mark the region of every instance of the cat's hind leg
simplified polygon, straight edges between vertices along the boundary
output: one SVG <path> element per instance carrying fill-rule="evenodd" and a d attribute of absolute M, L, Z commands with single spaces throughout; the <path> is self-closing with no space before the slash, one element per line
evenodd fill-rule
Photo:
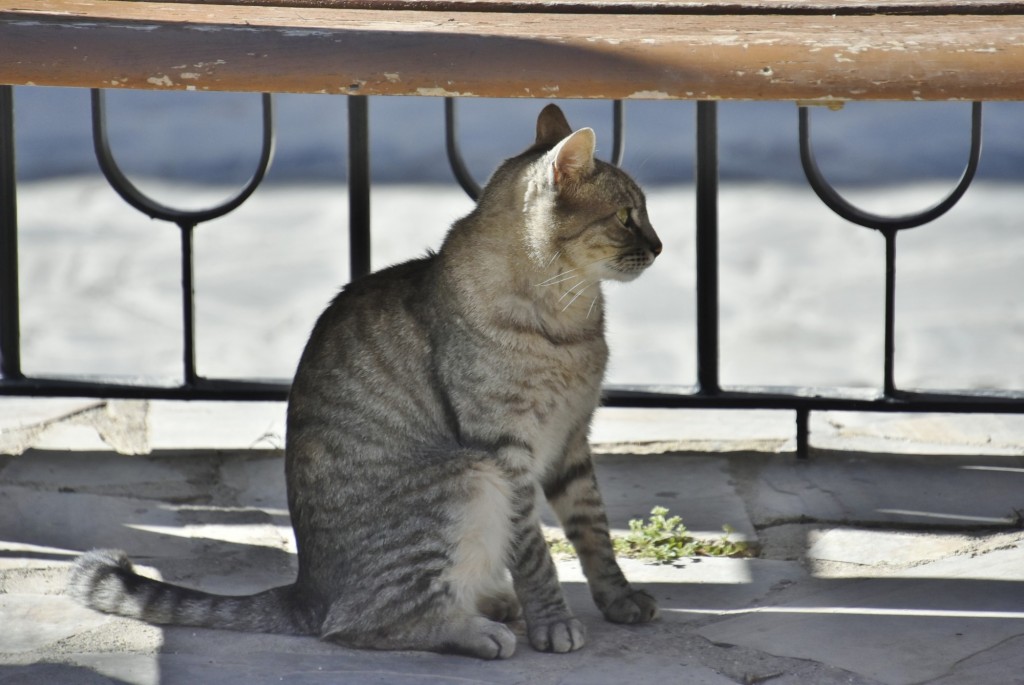
<path fill-rule="evenodd" d="M 326 623 L 322 639 L 351 647 L 381 650 L 412 650 L 456 654 L 484 659 L 496 659 L 509 658 L 514 654 L 517 638 L 506 625 L 481 616 L 462 613 L 450 605 L 421 615 L 383 622 L 348 620 L 344 617 L 345 610 L 332 610 Z"/>
<path fill-rule="evenodd" d="M 360 557 L 358 570 L 349 569 L 348 578 L 356 578 L 333 603 L 322 628 L 322 638 L 350 646 L 386 650 L 416 650 L 454 653 L 489 659 L 510 657 L 515 651 L 516 637 L 499 619 L 514 618 L 519 608 L 508 579 L 507 555 L 510 544 L 512 511 L 510 489 L 499 467 L 467 451 L 461 470 L 450 474 L 445 486 L 446 514 L 440 519 L 420 515 L 392 522 L 393 529 L 401 526 L 405 552 L 400 558 L 367 549 Z M 412 503 L 407 509 L 422 510 L 420 503 Z"/>
<path fill-rule="evenodd" d="M 512 516 L 511 489 L 503 473 L 492 461 L 479 461 L 469 468 L 466 475 L 467 498 L 451 532 L 454 550 L 453 564 L 447 577 L 464 611 L 480 614 L 488 619 L 501 623 L 509 623 L 522 618 L 522 607 L 517 597 L 507 568 Z"/>
<path fill-rule="evenodd" d="M 466 497 L 449 533 L 453 550 L 451 566 L 444 578 L 451 586 L 457 604 L 467 613 L 478 613 L 496 621 L 503 622 L 518 619 L 522 611 L 508 575 L 508 554 L 511 542 L 513 512 L 511 487 L 500 468 L 491 461 L 480 461 L 471 465 L 465 476 L 465 489 Z"/>
<path fill-rule="evenodd" d="M 481 594 L 477 601 L 477 610 L 484 616 L 492 620 L 503 623 L 510 623 L 521 619 L 523 615 L 522 606 L 515 594 L 510 579 L 504 579 L 495 582 L 494 588 Z"/>
<path fill-rule="evenodd" d="M 440 648 L 434 651 L 467 655 L 485 659 L 502 659 L 511 657 L 515 651 L 517 639 L 512 630 L 503 624 L 481 616 L 465 616 L 458 620 L 452 620 L 447 623 L 441 632 Z"/>

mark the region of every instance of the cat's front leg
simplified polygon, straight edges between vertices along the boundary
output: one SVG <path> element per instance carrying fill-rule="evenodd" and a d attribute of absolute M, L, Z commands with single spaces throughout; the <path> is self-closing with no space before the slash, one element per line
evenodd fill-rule
<path fill-rule="evenodd" d="M 527 626 L 527 635 L 532 646 L 537 650 L 564 653 L 580 649 L 585 641 L 585 632 L 582 623 L 572 615 L 565 601 L 550 552 L 540 527 L 536 506 L 539 493 L 533 483 L 517 489 L 514 543 L 511 567 L 514 587 L 522 607 Z"/>
<path fill-rule="evenodd" d="M 544 485 L 544 492 L 562 524 L 565 534 L 575 548 L 595 602 L 607 620 L 618 623 L 641 623 L 651 621 L 659 615 L 656 601 L 646 591 L 634 589 L 626 579 L 617 562 L 611 541 L 608 521 L 593 469 L 593 464 L 585 431 L 580 431 L 571 442 L 561 465 L 550 474 Z"/>

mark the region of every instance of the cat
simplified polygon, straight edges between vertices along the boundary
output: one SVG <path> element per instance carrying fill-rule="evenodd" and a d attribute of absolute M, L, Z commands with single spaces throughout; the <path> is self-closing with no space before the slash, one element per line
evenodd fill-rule
<path fill-rule="evenodd" d="M 68 594 L 94 609 L 156 623 L 315 636 L 351 647 L 457 653 L 488 659 L 511 657 L 518 641 L 507 623 L 525 619 L 527 641 L 537 650 L 564 653 L 584 646 L 584 627 L 568 608 L 539 523 L 538 504 L 546 496 L 578 554 L 594 600 L 608 621 L 644 623 L 658 616 L 655 599 L 628 584 L 616 560 L 588 446 L 589 423 L 598 404 L 607 355 L 601 280 L 631 281 L 652 263 L 663 247 L 648 218 L 643 192 L 623 171 L 594 157 L 595 135 L 589 127 L 573 132 L 559 107 L 550 104 L 538 115 L 535 144 L 497 168 L 472 212 L 454 223 L 438 251 L 350 282 L 318 319 L 299 363 L 288 402 L 285 467 L 290 514 L 298 545 L 297 581 L 250 596 L 216 596 L 139 576 L 123 552 L 97 549 L 80 557 L 70 575 Z"/>

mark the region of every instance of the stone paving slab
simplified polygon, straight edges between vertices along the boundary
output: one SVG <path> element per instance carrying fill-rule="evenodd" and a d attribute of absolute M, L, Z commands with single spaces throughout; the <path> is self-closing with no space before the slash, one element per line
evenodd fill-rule
<path fill-rule="evenodd" d="M 741 494 L 748 503 L 754 524 L 758 527 L 802 522 L 806 519 L 835 523 L 866 522 L 907 527 L 975 528 L 1019 525 L 1024 507 L 1024 456 L 945 456 L 818 451 L 816 457 L 804 463 L 795 463 L 768 455 L 754 455 L 749 459 L 731 461 L 745 485 Z"/>
<path fill-rule="evenodd" d="M 1024 635 L 1024 567 L 1020 564 L 1024 545 L 986 555 L 948 560 L 943 572 L 919 566 L 917 577 L 813 579 L 775 598 L 772 603 L 699 629 L 699 633 L 713 642 L 733 644 L 796 658 L 810 659 L 896 685 L 928 682 L 950 674 L 960 663 Z M 1005 577 L 998 580 L 970 579 L 973 569 L 991 574 L 993 567 L 1001 568 Z M 1024 653 L 1020 653 L 1016 672 L 1005 682 L 1024 680 Z M 941 577 L 919 577 L 930 573 Z"/>
<path fill-rule="evenodd" d="M 655 506 L 667 507 L 671 514 L 680 516 L 691 533 L 704 537 L 721 537 L 724 533 L 723 526 L 729 526 L 734 530 L 729 539 L 756 540 L 756 534 L 743 501 L 736 491 L 725 460 L 702 456 L 597 454 L 595 458 L 597 475 L 612 529 L 620 532 L 628 530 L 630 519 L 646 520 Z"/>
<path fill-rule="evenodd" d="M 259 402 L 231 404 L 226 409 L 221 407 L 222 403 L 209 401 L 181 402 L 149 402 L 149 440 L 154 449 L 279 449 L 284 447 L 285 405 L 279 402 Z"/>
<path fill-rule="evenodd" d="M 965 534 L 943 533 L 924 533 L 920 531 L 889 531 L 872 529 L 829 528 L 811 530 L 806 538 L 805 559 L 817 563 L 814 568 L 819 569 L 826 563 L 836 563 L 865 568 L 886 568 L 890 573 L 895 568 L 923 563 L 956 555 L 969 548 L 977 539 L 973 536 Z"/>
<path fill-rule="evenodd" d="M 920 413 L 904 413 L 880 414 L 845 412 L 812 413 L 813 444 L 824 449 L 837 449 L 887 453 L 932 454 L 965 454 L 1024 455 L 1024 445 L 1021 440 L 1024 430 L 1024 415 L 959 415 Z"/>
<path fill-rule="evenodd" d="M 31 620 L 36 628 L 26 632 L 15 650 L 0 642 L 0 682 L 38 682 L 42 674 L 59 673 L 61 683 L 123 682 L 143 685 L 177 683 L 383 683 L 510 683 L 649 684 L 674 682 L 719 685 L 756 681 L 771 675 L 779 683 L 866 684 L 874 681 L 818 664 L 714 645 L 694 634 L 688 626 L 692 619 L 677 612 L 705 589 L 717 585 L 737 591 L 700 599 L 701 605 L 717 611 L 729 606 L 741 606 L 775 592 L 778 582 L 792 582 L 791 571 L 780 565 L 759 576 L 755 591 L 743 580 L 750 577 L 745 562 L 718 560 L 720 564 L 691 564 L 684 567 L 649 566 L 627 561 L 626 572 L 658 597 L 666 611 L 663 620 L 646 626 L 619 626 L 602 621 L 584 585 L 575 578 L 569 561 L 561 563 L 568 600 L 589 630 L 586 649 L 567 655 L 540 654 L 530 649 L 521 637 L 516 655 L 508 661 L 493 662 L 421 653 L 379 653 L 345 649 L 306 638 L 248 634 L 185 628 L 159 628 L 85 611 L 63 597 L 47 595 L 31 614 L 4 610 L 13 631 L 20 632 L 21 620 Z M 19 595 L 14 604 L 33 606 L 39 596 Z M 54 662 L 67 664 L 66 670 L 54 671 Z M 95 680 L 98 673 L 110 680 Z"/>
<path fill-rule="evenodd" d="M 1024 636 L 1019 636 L 1008 640 L 990 649 L 962 660 L 956 664 L 947 675 L 932 681 L 929 685 L 1024 685 L 1024 677 L 1021 666 L 1021 654 L 1024 654 Z"/>
<path fill-rule="evenodd" d="M 0 454 L 18 454 L 30 448 L 43 449 L 112 450 L 132 454 L 153 450 L 280 449 L 284 443 L 285 404 L 272 402 L 247 402 L 106 400 L 51 398 L 0 398 Z M 752 451 L 771 453 L 795 449 L 795 425 L 793 412 L 761 410 L 664 410 L 603 407 L 598 410 L 590 439 L 600 450 L 632 454 L 683 451 L 717 452 Z M 817 448 L 883 453 L 1024 455 L 1024 416 L 1002 415 L 873 414 L 841 412 L 813 412 L 810 417 L 811 441 Z"/>
<path fill-rule="evenodd" d="M 122 545 L 144 556 L 176 555 L 197 556 L 206 542 L 155 532 L 160 529 L 170 530 L 184 524 L 175 512 L 153 501 L 129 500 L 77 493 L 42 492 L 35 489 L 15 486 L 0 487 L 0 538 L 14 542 L 38 544 L 65 550 L 79 550 L 83 544 L 105 547 Z"/>
<path fill-rule="evenodd" d="M 5 432 L 53 423 L 102 404 L 101 400 L 73 398 L 33 398 L 29 400 L 18 397 L 0 397 L 0 430 Z"/>
<path fill-rule="evenodd" d="M 1024 508 L 1024 457 L 1010 454 L 978 456 L 861 453 L 818 449 L 806 464 L 788 454 L 764 450 L 630 455 L 621 452 L 629 433 L 613 433 L 616 452 L 597 456 L 597 470 L 616 529 L 664 504 L 694 531 L 716 535 L 726 522 L 762 548 L 760 559 L 686 559 L 664 566 L 624 559 L 626 575 L 658 597 L 663 617 L 651 626 L 618 626 L 605 622 L 593 605 L 575 559 L 557 562 L 568 599 L 589 630 L 587 648 L 570 655 L 536 654 L 522 639 L 515 657 L 499 664 L 431 654 L 355 652 L 304 638 L 150 626 L 85 610 L 61 595 L 70 560 L 80 551 L 97 546 L 125 547 L 153 575 L 215 592 L 250 592 L 293 579 L 294 546 L 287 520 L 281 453 L 268 444 L 240 452 L 226 439 L 218 450 L 172 449 L 170 444 L 146 456 L 124 456 L 108 449 L 85 451 L 30 449 L 17 457 L 0 457 L 0 685 L 28 683 L 175 685 L 254 683 L 455 683 L 619 685 L 629 683 L 820 685 L 926 684 L 935 685 L 1024 685 L 1024 535 L 1016 512 Z M 115 424 L 141 431 L 138 412 L 86 407 L 89 431 Z M 247 437 L 267 425 L 261 409 L 225 421 Z M 191 422 L 212 418 L 202 406 L 178 413 Z M 656 441 L 636 441 L 642 452 L 676 430 L 662 423 Z M 770 437 L 769 416 L 747 433 Z M 120 447 L 142 444 L 136 436 L 120 434 Z M 146 444 L 154 444 L 150 411 Z"/>
<path fill-rule="evenodd" d="M 110 621 L 107 617 L 71 602 L 62 596 L 33 594 L 11 594 L 6 592 L 0 595 L 0 615 L 4 616 L 7 628 L 0 633 L 0 654 L 14 654 L 34 652 L 42 647 L 59 642 L 81 632 L 98 628 Z"/>
<path fill-rule="evenodd" d="M 500 663 L 476 662 L 432 655 L 358 653 L 347 650 L 335 650 L 330 654 L 301 654 L 283 639 L 275 647 L 249 651 L 255 645 L 247 644 L 231 653 L 208 654 L 204 648 L 209 642 L 208 631 L 200 631 L 204 645 L 171 643 L 166 647 L 177 651 L 149 656 L 98 655 L 94 654 L 69 655 L 72 663 L 57 671 L 55 665 L 16 666 L 6 673 L 0 666 L 0 683 L 16 682 L 37 683 L 44 673 L 68 685 L 100 683 L 137 683 L 144 685 L 167 683 L 217 683 L 223 685 L 251 685 L 255 683 L 285 682 L 297 685 L 321 685 L 343 683 L 347 685 L 410 685 L 417 683 L 464 685 L 471 683 L 589 685 L 593 683 L 634 683 L 646 685 L 680 682 L 695 685 L 735 685 L 735 681 L 706 667 L 688 665 L 678 658 L 624 655 L 539 655 Z"/>

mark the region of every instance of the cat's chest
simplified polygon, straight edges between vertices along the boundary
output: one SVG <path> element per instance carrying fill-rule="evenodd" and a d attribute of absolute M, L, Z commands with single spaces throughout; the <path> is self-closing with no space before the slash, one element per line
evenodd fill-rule
<path fill-rule="evenodd" d="M 542 345 L 505 350 L 500 356 L 502 361 L 491 366 L 492 373 L 477 399 L 473 413 L 498 432 L 509 435 L 530 446 L 534 461 L 533 467 L 542 472 L 551 461 L 560 457 L 571 434 L 587 423 L 598 403 L 607 355 L 604 339 L 600 338 L 586 343 L 560 346 Z"/>
<path fill-rule="evenodd" d="M 561 454 L 571 432 L 587 422 L 597 405 L 608 352 L 601 327 L 596 325 L 587 330 L 578 330 L 570 335 L 540 327 L 523 316 L 493 316 L 474 323 L 459 317 L 451 330 L 460 331 L 448 339 L 450 344 L 436 348 L 443 356 L 440 366 L 444 369 L 462 437 L 474 436 L 486 443 L 505 444 L 509 442 L 528 445 L 535 463 L 532 467 L 542 470 L 550 460 Z"/>
<path fill-rule="evenodd" d="M 587 338 L 569 341 L 552 340 L 536 334 L 520 337 L 517 345 L 510 345 L 496 353 L 503 358 L 510 382 L 522 390 L 523 396 L 533 399 L 534 409 L 540 413 L 539 418 L 548 417 L 555 418 L 564 413 L 573 414 L 596 401 L 594 395 L 599 390 L 606 366 L 608 351 L 603 335 L 599 333 Z"/>

